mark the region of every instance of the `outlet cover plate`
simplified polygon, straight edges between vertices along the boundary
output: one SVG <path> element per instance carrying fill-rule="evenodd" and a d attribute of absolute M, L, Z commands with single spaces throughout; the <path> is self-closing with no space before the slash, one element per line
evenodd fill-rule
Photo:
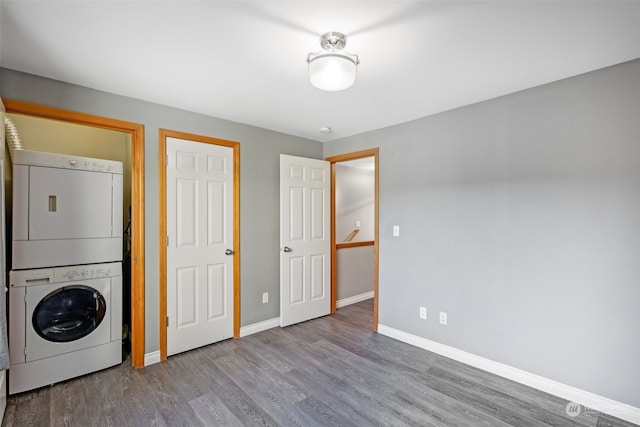
<path fill-rule="evenodd" d="M 440 324 L 445 325 L 447 325 L 447 313 L 445 312 L 440 312 L 439 314 L 439 318 Z"/>

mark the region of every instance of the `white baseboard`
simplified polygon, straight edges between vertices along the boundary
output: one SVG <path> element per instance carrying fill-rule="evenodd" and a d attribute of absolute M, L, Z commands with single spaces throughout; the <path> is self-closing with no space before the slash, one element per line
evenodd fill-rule
<path fill-rule="evenodd" d="M 280 317 L 271 319 L 246 326 L 240 328 L 240 337 L 244 337 L 249 335 L 280 326 Z M 336 307 L 339 308 L 370 299 L 374 297 L 374 292 L 372 291 L 340 300 L 336 302 Z"/>
<path fill-rule="evenodd" d="M 439 343 L 379 324 L 378 333 L 455 360 L 531 387 L 554 395 L 627 421 L 640 425 L 640 409 L 620 402 L 543 377 L 497 362 Z"/>
<path fill-rule="evenodd" d="M 339 308 L 343 307 L 363 301 L 370 299 L 374 297 L 374 291 L 370 291 L 365 293 L 346 298 L 336 301 L 336 307 Z"/>
<path fill-rule="evenodd" d="M 240 337 L 244 337 L 256 333 L 269 329 L 280 326 L 280 317 L 270 319 L 240 328 Z"/>
<path fill-rule="evenodd" d="M 155 351 L 150 353 L 146 353 L 144 356 L 144 365 L 145 367 L 153 364 L 158 363 L 161 361 L 160 355 L 160 351 Z"/>

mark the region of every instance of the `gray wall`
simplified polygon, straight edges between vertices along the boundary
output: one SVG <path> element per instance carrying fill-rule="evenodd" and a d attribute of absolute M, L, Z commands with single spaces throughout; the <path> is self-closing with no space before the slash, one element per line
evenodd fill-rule
<path fill-rule="evenodd" d="M 640 374 L 640 186 L 640 60 L 634 61 L 393 127 L 325 144 L 325 157 L 379 146 L 380 260 L 379 323 L 640 408 L 638 381 Z M 438 325 L 436 312 L 448 311 L 448 326 Z M 426 321 L 418 319 L 418 305 L 426 306 L 430 315 Z M 401 225 L 400 237 L 392 237 L 392 225 Z"/>
<path fill-rule="evenodd" d="M 158 235 L 159 219 L 158 210 L 158 128 L 164 128 L 240 142 L 241 264 L 241 324 L 244 326 L 279 316 L 279 153 L 322 159 L 322 144 L 317 142 L 163 106 L 38 77 L 1 68 L 0 97 L 45 105 L 128 121 L 143 124 L 145 128 L 145 249 L 146 253 L 145 268 L 145 353 L 159 350 L 158 299 Z M 261 304 L 261 294 L 269 291 L 269 304 Z"/>
<path fill-rule="evenodd" d="M 336 296 L 337 301 L 374 291 L 374 246 L 362 246 L 359 247 L 339 249 L 337 252 L 337 265 Z"/>

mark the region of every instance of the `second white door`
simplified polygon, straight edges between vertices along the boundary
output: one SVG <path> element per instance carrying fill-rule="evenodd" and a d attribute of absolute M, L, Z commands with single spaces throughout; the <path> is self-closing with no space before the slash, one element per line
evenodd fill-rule
<path fill-rule="evenodd" d="M 281 326 L 285 326 L 330 314 L 331 306 L 330 274 L 331 270 L 330 253 L 330 163 L 325 161 L 284 155 L 280 157 L 280 216 L 281 252 L 280 256 L 281 294 Z"/>
<path fill-rule="evenodd" d="M 167 141 L 167 198 L 167 356 L 233 337 L 233 205 L 233 148 L 169 137 Z"/>

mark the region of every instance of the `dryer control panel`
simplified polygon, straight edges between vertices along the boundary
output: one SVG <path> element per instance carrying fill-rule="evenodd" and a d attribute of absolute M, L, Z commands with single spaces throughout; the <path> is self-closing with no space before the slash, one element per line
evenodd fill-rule
<path fill-rule="evenodd" d="M 14 153 L 14 164 L 19 165 L 39 166 L 46 167 L 69 169 L 111 173 L 118 174 L 123 174 L 123 166 L 121 162 L 108 160 L 75 156 L 70 155 L 44 152 L 38 152 L 26 150 L 16 150 Z"/>

